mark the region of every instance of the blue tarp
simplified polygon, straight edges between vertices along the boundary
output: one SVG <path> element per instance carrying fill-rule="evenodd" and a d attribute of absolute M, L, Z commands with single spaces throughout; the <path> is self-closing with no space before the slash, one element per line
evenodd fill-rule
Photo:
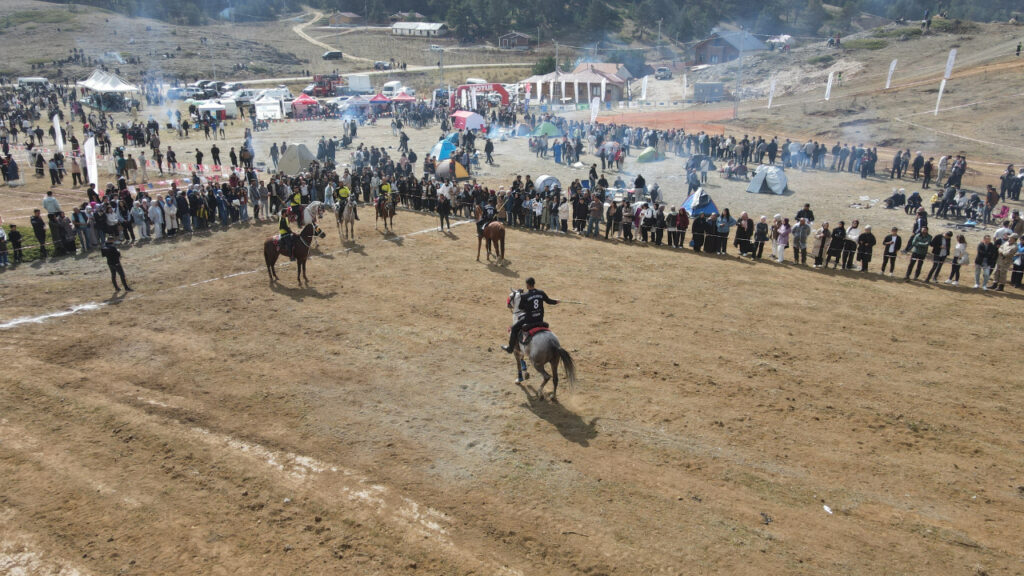
<path fill-rule="evenodd" d="M 459 144 L 459 132 L 454 132 L 445 137 L 444 141 L 448 142 L 456 146 Z"/>
<path fill-rule="evenodd" d="M 455 150 L 455 146 L 450 142 L 444 140 L 437 143 L 430 151 L 430 155 L 435 157 L 438 160 L 445 160 L 451 157 Z"/>
<path fill-rule="evenodd" d="M 715 213 L 719 213 L 717 207 L 703 188 L 699 188 L 693 193 L 683 202 L 682 206 L 691 217 L 701 214 L 709 215 Z"/>

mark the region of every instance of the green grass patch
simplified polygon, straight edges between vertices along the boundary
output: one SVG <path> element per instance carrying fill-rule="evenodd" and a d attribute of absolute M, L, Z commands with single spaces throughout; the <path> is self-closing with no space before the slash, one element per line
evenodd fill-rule
<path fill-rule="evenodd" d="M 843 41 L 843 45 L 846 49 L 853 50 L 880 50 L 885 48 L 889 45 L 886 40 L 878 38 L 866 38 L 862 39 L 856 39 L 845 41 Z"/>
<path fill-rule="evenodd" d="M 873 34 L 874 37 L 879 38 L 893 38 L 898 39 L 903 37 L 912 38 L 920 37 L 923 33 L 921 27 L 907 26 L 905 27 L 901 27 L 889 29 L 882 29 L 876 30 Z"/>
<path fill-rule="evenodd" d="M 43 65 L 51 63 L 54 60 L 51 58 L 33 58 L 35 59 L 30 59 L 25 62 L 34 65 Z"/>
<path fill-rule="evenodd" d="M 69 22 L 75 18 L 74 14 L 61 10 L 28 10 L 14 12 L 3 17 L 2 21 L 5 27 L 16 26 L 24 24 L 57 24 Z"/>
<path fill-rule="evenodd" d="M 829 54 L 824 54 L 808 59 L 808 63 L 812 65 L 820 65 L 825 66 L 829 65 L 834 61 L 834 57 Z"/>
<path fill-rule="evenodd" d="M 960 34 L 974 31 L 978 28 L 974 23 L 960 20 L 952 20 L 940 18 L 935 18 L 932 22 L 931 30 L 942 33 Z"/>

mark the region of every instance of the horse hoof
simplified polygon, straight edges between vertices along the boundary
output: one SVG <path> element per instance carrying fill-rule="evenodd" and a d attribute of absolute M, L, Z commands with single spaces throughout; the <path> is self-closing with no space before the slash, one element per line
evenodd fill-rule
<path fill-rule="evenodd" d="M 524 378 L 520 377 L 516 380 L 517 385 L 518 384 L 520 384 L 524 382 Z"/>

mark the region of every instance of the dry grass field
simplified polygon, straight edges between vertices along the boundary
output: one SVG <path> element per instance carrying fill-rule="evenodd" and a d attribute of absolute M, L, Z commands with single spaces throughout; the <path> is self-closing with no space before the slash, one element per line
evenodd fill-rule
<path fill-rule="evenodd" d="M 1019 535 L 1024 506 L 1021 363 L 1018 349 L 1021 291 L 996 293 L 903 282 L 878 275 L 807 268 L 539 232 L 509 230 L 505 267 L 476 262 L 473 225 L 462 222 L 443 235 L 430 215 L 401 211 L 393 235 L 373 228 L 371 211 L 363 208 L 355 242 L 342 242 L 333 224 L 309 265 L 310 287 L 297 286 L 292 264 L 279 265 L 280 283 L 267 282 L 261 244 L 276 226 L 258 224 L 124 248 L 124 265 L 135 292 L 112 295 L 106 266 L 97 254 L 26 264 L 0 273 L 0 574 L 590 574 L 1021 574 L 1024 561 Z M 791 195 L 748 195 L 744 183 L 712 176 L 707 188 L 720 209 L 791 216 L 808 201 L 820 220 L 862 220 L 880 236 L 893 224 L 907 232 L 912 220 L 900 211 L 852 208 L 862 197 L 883 198 L 894 185 L 889 180 L 790 170 Z M 550 307 L 546 317 L 576 362 L 579 382 L 560 386 L 558 404 L 536 398 L 537 375 L 517 387 L 512 359 L 499 349 L 510 321 L 504 296 L 531 275 L 551 296 L 581 302 Z M 586 174 L 533 156 L 522 139 L 497 142 L 496 164 L 474 174 L 489 186 L 508 185 L 513 174 L 554 174 L 564 183 Z M 775 117 L 744 107 L 739 124 L 721 120 L 724 129 L 807 134 L 830 127 L 829 116 L 797 114 L 801 106 L 780 106 Z M 313 143 L 340 130 L 338 122 L 287 122 L 255 135 L 259 159 L 274 141 Z M 0 216 L 23 227 L 48 187 L 29 174 L 24 188 L 0 187 Z M 681 160 L 625 165 L 627 179 L 641 172 L 676 204 L 685 196 Z M 395 149 L 398 140 L 384 125 L 360 128 L 358 142 Z M 1001 131 L 1002 110 L 981 107 L 965 129 Z M 914 106 L 902 89 L 890 100 L 876 95 L 879 119 Z M 420 156 L 440 135 L 435 128 L 409 133 Z M 212 143 L 163 135 L 180 154 Z M 80 190 L 57 188 L 65 208 L 85 199 Z M 241 142 L 242 123 L 234 122 L 221 149 Z M 1014 69 L 999 69 L 988 78 L 1011 82 Z M 1003 160 L 994 147 L 977 160 Z M 644 116 L 601 116 L 642 123 Z"/>

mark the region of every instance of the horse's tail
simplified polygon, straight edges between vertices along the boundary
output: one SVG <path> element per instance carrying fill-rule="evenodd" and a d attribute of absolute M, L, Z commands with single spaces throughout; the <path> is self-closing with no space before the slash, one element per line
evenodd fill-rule
<path fill-rule="evenodd" d="M 558 353 L 561 360 L 564 365 L 570 386 L 575 385 L 576 381 L 575 366 L 574 362 L 568 351 L 563 348 L 559 347 Z"/>

